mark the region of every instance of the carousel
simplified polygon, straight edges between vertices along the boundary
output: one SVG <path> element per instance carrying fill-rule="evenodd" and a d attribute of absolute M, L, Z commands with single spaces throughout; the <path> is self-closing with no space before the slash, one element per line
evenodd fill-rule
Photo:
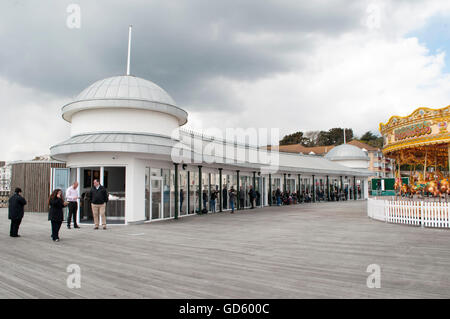
<path fill-rule="evenodd" d="M 399 196 L 446 199 L 450 197 L 449 173 L 450 133 L 449 123 L 450 119 L 450 105 L 441 109 L 419 108 L 406 117 L 392 116 L 386 124 L 381 123 L 379 128 L 384 140 L 383 154 L 387 157 L 395 160 L 395 167 L 394 172 L 396 179 L 395 188 Z M 405 169 L 409 178 L 409 184 L 402 183 L 401 174 L 405 174 Z"/>

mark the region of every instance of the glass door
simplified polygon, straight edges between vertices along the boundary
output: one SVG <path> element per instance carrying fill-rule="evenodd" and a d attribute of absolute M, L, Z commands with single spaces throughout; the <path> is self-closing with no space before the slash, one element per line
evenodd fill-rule
<path fill-rule="evenodd" d="M 257 176 L 256 178 L 255 176 L 255 180 L 256 186 L 255 184 L 254 190 L 256 194 L 256 196 L 255 203 L 257 207 L 258 207 L 262 206 L 261 202 L 262 196 L 261 197 L 262 192 L 262 188 L 261 177 Z"/>
<path fill-rule="evenodd" d="M 261 202 L 261 206 L 267 206 L 267 192 L 266 181 L 266 177 L 262 177 L 262 186 L 261 193 L 262 197 Z"/>
<path fill-rule="evenodd" d="M 162 206 L 163 198 L 162 185 L 163 185 L 162 181 L 162 177 L 153 177 L 152 175 L 151 180 L 150 187 L 151 197 L 150 195 L 151 203 L 151 220 L 154 220 L 161 219 L 163 215 L 162 216 L 162 212 L 163 204 Z"/>
<path fill-rule="evenodd" d="M 198 173 L 194 172 L 188 172 L 189 180 L 189 190 L 188 188 L 189 196 L 189 214 L 194 214 L 197 212 L 198 206 L 198 196 L 199 192 L 198 187 Z"/>

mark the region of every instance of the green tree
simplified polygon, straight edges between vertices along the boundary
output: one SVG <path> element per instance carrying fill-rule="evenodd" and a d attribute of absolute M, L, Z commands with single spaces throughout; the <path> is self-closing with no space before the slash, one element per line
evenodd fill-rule
<path fill-rule="evenodd" d="M 339 145 L 344 143 L 344 129 L 342 128 L 333 128 L 327 131 L 320 131 L 319 134 L 317 142 L 317 146 Z M 346 140 L 347 142 L 353 139 L 353 131 L 350 127 L 345 129 Z"/>
<path fill-rule="evenodd" d="M 366 133 L 362 135 L 360 139 L 361 141 L 365 141 L 367 142 L 373 140 L 375 140 L 379 137 L 378 136 L 369 131 L 366 132 Z"/>
<path fill-rule="evenodd" d="M 376 139 L 370 140 L 366 142 L 367 144 L 372 146 L 378 148 L 382 149 L 383 147 L 383 137 L 377 137 Z"/>
<path fill-rule="evenodd" d="M 298 144 L 302 144 L 302 145 L 306 143 L 308 139 L 303 136 L 303 132 L 299 131 L 300 132 L 293 133 L 285 136 L 280 140 L 279 144 L 282 145 Z"/>
<path fill-rule="evenodd" d="M 307 147 L 320 146 L 338 145 L 343 144 L 344 140 L 344 128 L 333 128 L 327 131 L 309 131 L 305 133 L 305 134 L 301 131 L 284 136 L 278 144 L 283 145 L 300 144 Z M 348 142 L 354 138 L 353 131 L 350 127 L 345 129 L 346 141 Z"/>
<path fill-rule="evenodd" d="M 371 133 L 373 132 L 368 131 L 362 135 L 360 139 L 360 141 L 365 143 L 369 145 L 374 147 L 381 148 L 383 147 L 383 139 L 381 136 Z"/>
<path fill-rule="evenodd" d="M 331 145 L 334 143 L 332 143 L 330 135 L 328 131 L 320 131 L 317 140 L 317 145 L 315 146 L 322 146 Z"/>
<path fill-rule="evenodd" d="M 311 147 L 316 146 L 317 144 L 318 139 L 320 132 L 318 131 L 309 131 L 305 133 L 306 143 L 305 141 L 304 146 Z"/>

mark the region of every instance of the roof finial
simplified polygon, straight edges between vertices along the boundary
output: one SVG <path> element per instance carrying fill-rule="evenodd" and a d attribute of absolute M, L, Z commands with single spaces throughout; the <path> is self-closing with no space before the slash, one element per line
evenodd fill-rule
<path fill-rule="evenodd" d="M 343 131 L 344 135 L 344 144 L 346 144 L 346 130 L 344 127 Z"/>
<path fill-rule="evenodd" d="M 131 37 L 132 25 L 129 25 L 129 34 L 128 45 L 128 49 L 127 66 L 127 71 L 126 75 L 129 76 L 130 74 L 130 55 L 131 41 Z"/>

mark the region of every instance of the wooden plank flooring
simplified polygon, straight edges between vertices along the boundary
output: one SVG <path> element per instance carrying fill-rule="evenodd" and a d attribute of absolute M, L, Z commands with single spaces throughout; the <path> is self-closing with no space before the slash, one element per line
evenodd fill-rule
<path fill-rule="evenodd" d="M 21 238 L 10 238 L 6 209 L 0 209 L 0 298 L 327 298 L 450 298 L 450 231 L 390 224 L 372 220 L 366 216 L 366 201 L 323 203 L 249 210 L 234 214 L 220 213 L 131 226 L 112 226 L 106 231 L 93 229 L 85 224 L 80 230 L 62 228 L 59 244 L 50 240 L 50 225 L 45 214 L 26 214 L 20 230 Z M 66 285 L 67 274 L 66 267 L 70 264 L 79 264 L 82 277 L 80 289 L 69 289 Z M 369 289 L 366 285 L 368 264 L 379 264 L 381 268 L 381 289 Z"/>

